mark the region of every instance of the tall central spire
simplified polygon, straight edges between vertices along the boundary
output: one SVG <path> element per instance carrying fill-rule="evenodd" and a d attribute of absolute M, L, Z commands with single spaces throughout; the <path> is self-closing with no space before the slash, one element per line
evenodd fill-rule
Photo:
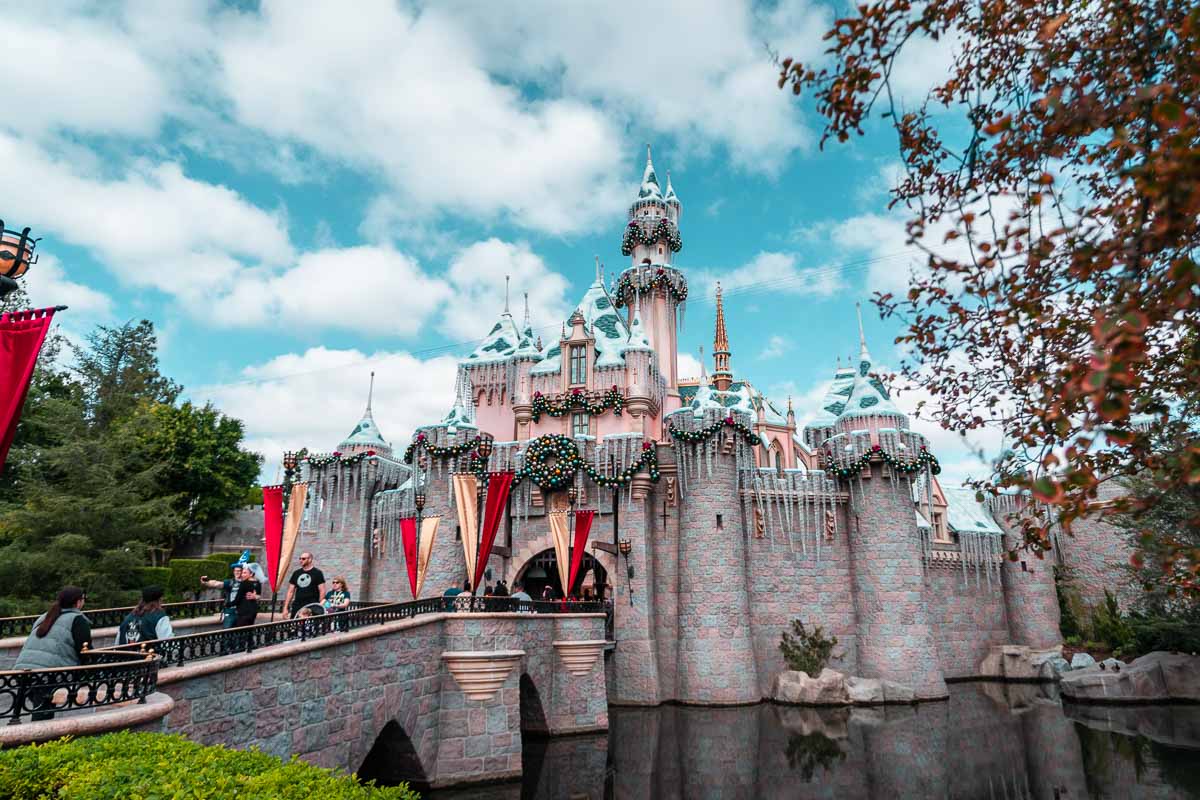
<path fill-rule="evenodd" d="M 369 417 L 372 413 L 373 388 L 375 375 L 374 371 L 371 370 L 370 377 L 368 397 L 365 414 Z"/>
<path fill-rule="evenodd" d="M 716 288 L 716 319 L 713 350 L 714 362 L 713 386 L 720 391 L 727 391 L 734 380 L 730 368 L 730 350 L 723 307 L 723 299 L 721 287 L 718 281 Z"/>

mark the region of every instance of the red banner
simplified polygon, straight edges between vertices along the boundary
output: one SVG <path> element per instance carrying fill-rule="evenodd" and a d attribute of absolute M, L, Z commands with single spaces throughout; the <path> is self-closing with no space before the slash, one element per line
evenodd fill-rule
<path fill-rule="evenodd" d="M 418 569 L 417 560 L 416 521 L 414 517 L 401 517 L 400 524 L 402 543 L 410 584 L 410 590 L 415 600 L 417 596 L 417 581 Z"/>
<path fill-rule="evenodd" d="M 500 521 L 506 507 L 514 476 L 514 472 L 498 472 L 489 474 L 483 526 L 481 534 L 481 545 L 477 556 L 473 588 L 477 591 L 482 579 L 493 545 Z"/>
<path fill-rule="evenodd" d="M 41 309 L 0 314 L 0 469 L 4 466 L 8 452 L 13 440 L 39 352 L 43 344 L 56 308 Z"/>
<path fill-rule="evenodd" d="M 575 528 L 569 578 L 569 586 L 564 592 L 564 596 L 571 596 L 578 579 L 584 553 L 592 522 L 595 514 L 595 510 L 577 510 L 575 514 Z"/>
<path fill-rule="evenodd" d="M 282 505 L 283 491 L 283 486 L 263 486 L 264 514 L 264 539 L 268 578 L 273 592 L 277 591 L 280 557 L 282 548 L 283 528 L 283 509 Z"/>

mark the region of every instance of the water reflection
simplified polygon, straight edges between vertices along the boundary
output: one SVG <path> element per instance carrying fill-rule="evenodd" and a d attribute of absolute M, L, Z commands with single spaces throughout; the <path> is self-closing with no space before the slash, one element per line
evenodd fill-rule
<path fill-rule="evenodd" d="M 884 798 L 1132 798 L 1200 797 L 1200 706 L 1117 707 L 1061 706 L 1051 687 L 992 684 L 952 685 L 950 702 L 865 709 L 814 709 L 768 705 L 718 709 L 668 706 L 648 709 L 612 708 L 609 735 L 527 741 L 523 782 L 462 792 L 435 793 L 434 798 L 592 798 Z"/>

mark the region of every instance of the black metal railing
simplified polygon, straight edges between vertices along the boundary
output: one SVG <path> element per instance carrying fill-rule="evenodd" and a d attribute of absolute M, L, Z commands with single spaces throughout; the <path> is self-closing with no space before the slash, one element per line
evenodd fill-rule
<path fill-rule="evenodd" d="M 99 650 L 83 652 L 80 666 L 59 668 L 0 672 L 0 718 L 7 718 L 9 726 L 29 720 L 48 719 L 59 712 L 94 708 L 133 701 L 141 703 L 156 690 L 160 660 L 148 654 Z"/>
<path fill-rule="evenodd" d="M 517 600 L 510 597 L 436 597 L 403 603 L 364 604 L 349 611 L 194 634 L 113 647 L 98 652 L 139 652 L 143 646 L 154 651 L 162 660 L 163 666 L 180 666 L 192 662 L 242 652 L 251 652 L 260 648 L 282 643 L 307 640 L 318 636 L 392 622 L 432 613 L 458 612 L 465 613 L 605 613 L 604 603 L 555 601 L 547 602 Z"/>
<path fill-rule="evenodd" d="M 173 622 L 184 619 L 193 619 L 209 616 L 215 617 L 223 611 L 223 601 L 219 600 L 194 601 L 164 604 L 162 608 Z M 93 629 L 118 627 L 134 606 L 118 608 L 86 609 L 83 612 L 90 622 Z M 40 615 L 23 616 L 0 618 L 0 639 L 15 636 L 26 636 L 32 631 L 34 623 Z M 284 612 L 282 599 L 269 600 L 259 599 L 259 613 L 280 613 Z M 350 604 L 352 609 L 367 607 L 380 604 L 376 602 L 355 601 Z"/>

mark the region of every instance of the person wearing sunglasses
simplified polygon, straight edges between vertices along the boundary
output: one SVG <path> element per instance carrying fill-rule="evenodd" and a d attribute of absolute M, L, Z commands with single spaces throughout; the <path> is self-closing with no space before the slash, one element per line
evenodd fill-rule
<path fill-rule="evenodd" d="M 300 609 L 311 603 L 321 604 L 325 594 L 325 577 L 319 568 L 314 566 L 312 553 L 306 551 L 300 554 L 300 567 L 293 572 L 289 580 L 289 586 L 285 601 L 285 606 L 290 617 L 295 618 Z"/>

